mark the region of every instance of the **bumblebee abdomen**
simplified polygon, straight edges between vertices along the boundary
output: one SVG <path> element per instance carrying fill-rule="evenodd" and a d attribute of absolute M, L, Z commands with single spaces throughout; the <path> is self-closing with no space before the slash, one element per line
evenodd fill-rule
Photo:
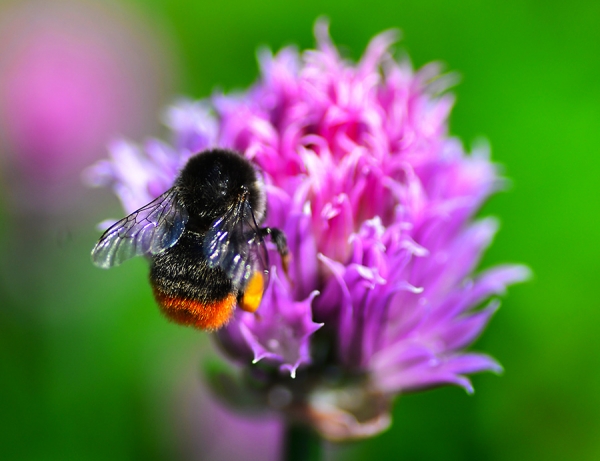
<path fill-rule="evenodd" d="M 227 274 L 219 267 L 210 268 L 202 249 L 202 236 L 186 230 L 176 245 L 153 257 L 150 273 L 150 280 L 155 298 L 163 313 L 170 319 L 178 323 L 195 327 L 204 330 L 215 330 L 226 324 L 233 314 L 237 297 L 237 292 Z"/>
<path fill-rule="evenodd" d="M 236 302 L 236 296 L 230 293 L 227 297 L 209 302 L 191 298 L 172 296 L 153 285 L 153 290 L 154 296 L 162 312 L 171 320 L 182 325 L 191 326 L 203 330 L 213 331 L 218 329 L 225 325 L 232 317 Z"/>

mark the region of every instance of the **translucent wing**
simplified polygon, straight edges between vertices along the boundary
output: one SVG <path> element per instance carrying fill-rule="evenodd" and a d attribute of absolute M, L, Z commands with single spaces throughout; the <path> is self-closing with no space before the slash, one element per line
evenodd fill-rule
<path fill-rule="evenodd" d="M 93 263 L 102 268 L 109 268 L 120 264 L 126 260 L 138 255 L 154 255 L 174 245 L 180 239 L 188 219 L 188 213 L 180 202 L 177 191 L 172 188 L 148 204 L 111 226 L 102 236 L 91 252 Z"/>
<path fill-rule="evenodd" d="M 256 222 L 251 208 L 247 200 L 242 200 L 234 206 L 221 218 L 214 222 L 204 241 L 204 251 L 210 267 L 221 267 L 231 279 L 234 286 L 243 287 L 256 270 L 265 270 L 268 266 L 268 257 L 261 231 Z"/>
<path fill-rule="evenodd" d="M 264 237 L 263 229 L 259 228 L 251 209 L 248 205 L 249 211 L 250 212 L 246 220 L 246 225 L 249 230 L 248 239 L 250 262 L 255 271 L 261 270 L 264 275 L 264 286 L 267 287 L 269 280 L 269 274 L 270 266 L 267 246 Z"/>

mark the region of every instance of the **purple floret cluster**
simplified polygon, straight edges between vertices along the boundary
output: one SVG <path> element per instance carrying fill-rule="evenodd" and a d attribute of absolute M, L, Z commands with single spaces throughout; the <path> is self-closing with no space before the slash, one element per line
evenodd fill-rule
<path fill-rule="evenodd" d="M 373 39 L 358 64 L 342 59 L 329 37 L 327 25 L 321 21 L 316 27 L 317 49 L 301 52 L 287 47 L 275 55 L 265 51 L 259 54 L 261 77 L 248 91 L 235 94 L 218 94 L 199 102 L 178 102 L 167 111 L 166 122 L 174 135 L 170 145 L 153 139 L 143 147 L 120 140 L 111 146 L 111 158 L 96 165 L 91 172 L 95 184 L 113 186 L 128 214 L 171 187 L 181 167 L 191 155 L 209 147 L 233 148 L 252 160 L 264 177 L 267 197 L 266 225 L 284 230 L 293 259 L 285 272 L 276 251 L 271 250 L 272 273 L 258 315 L 237 310 L 235 318 L 214 336 L 231 357 L 248 367 L 266 366 L 277 370 L 266 389 L 290 396 L 283 402 L 293 414 L 313 424 L 325 436 L 335 440 L 370 435 L 388 426 L 387 404 L 393 395 L 443 384 L 456 384 L 472 392 L 468 373 L 502 370 L 497 362 L 485 354 L 464 351 L 483 330 L 499 304 L 490 297 L 503 294 L 507 285 L 527 279 L 528 269 L 517 265 L 497 266 L 480 273 L 474 273 L 498 226 L 494 219 L 474 217 L 484 200 L 503 184 L 484 147 L 467 154 L 459 140 L 448 135 L 447 121 L 454 98 L 443 91 L 445 80 L 436 64 L 414 71 L 408 62 L 397 62 L 389 52 L 396 35 L 387 31 Z"/>

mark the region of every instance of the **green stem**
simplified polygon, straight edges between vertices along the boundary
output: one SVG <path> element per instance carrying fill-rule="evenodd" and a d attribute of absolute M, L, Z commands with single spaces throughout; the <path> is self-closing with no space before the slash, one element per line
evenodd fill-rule
<path fill-rule="evenodd" d="M 282 461 L 318 461 L 321 459 L 322 445 L 320 438 L 312 429 L 304 425 L 289 423 L 285 430 L 284 443 L 282 455 Z"/>

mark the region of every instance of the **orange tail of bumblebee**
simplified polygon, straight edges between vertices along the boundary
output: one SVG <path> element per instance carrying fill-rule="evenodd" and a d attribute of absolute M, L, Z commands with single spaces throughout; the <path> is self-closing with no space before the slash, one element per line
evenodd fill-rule
<path fill-rule="evenodd" d="M 204 303 L 197 300 L 183 298 L 171 297 L 153 287 L 154 296 L 162 312 L 171 320 L 182 325 L 191 326 L 201 330 L 212 331 L 217 330 L 226 325 L 233 315 L 236 299 L 233 293 L 221 300 L 209 303 Z"/>

